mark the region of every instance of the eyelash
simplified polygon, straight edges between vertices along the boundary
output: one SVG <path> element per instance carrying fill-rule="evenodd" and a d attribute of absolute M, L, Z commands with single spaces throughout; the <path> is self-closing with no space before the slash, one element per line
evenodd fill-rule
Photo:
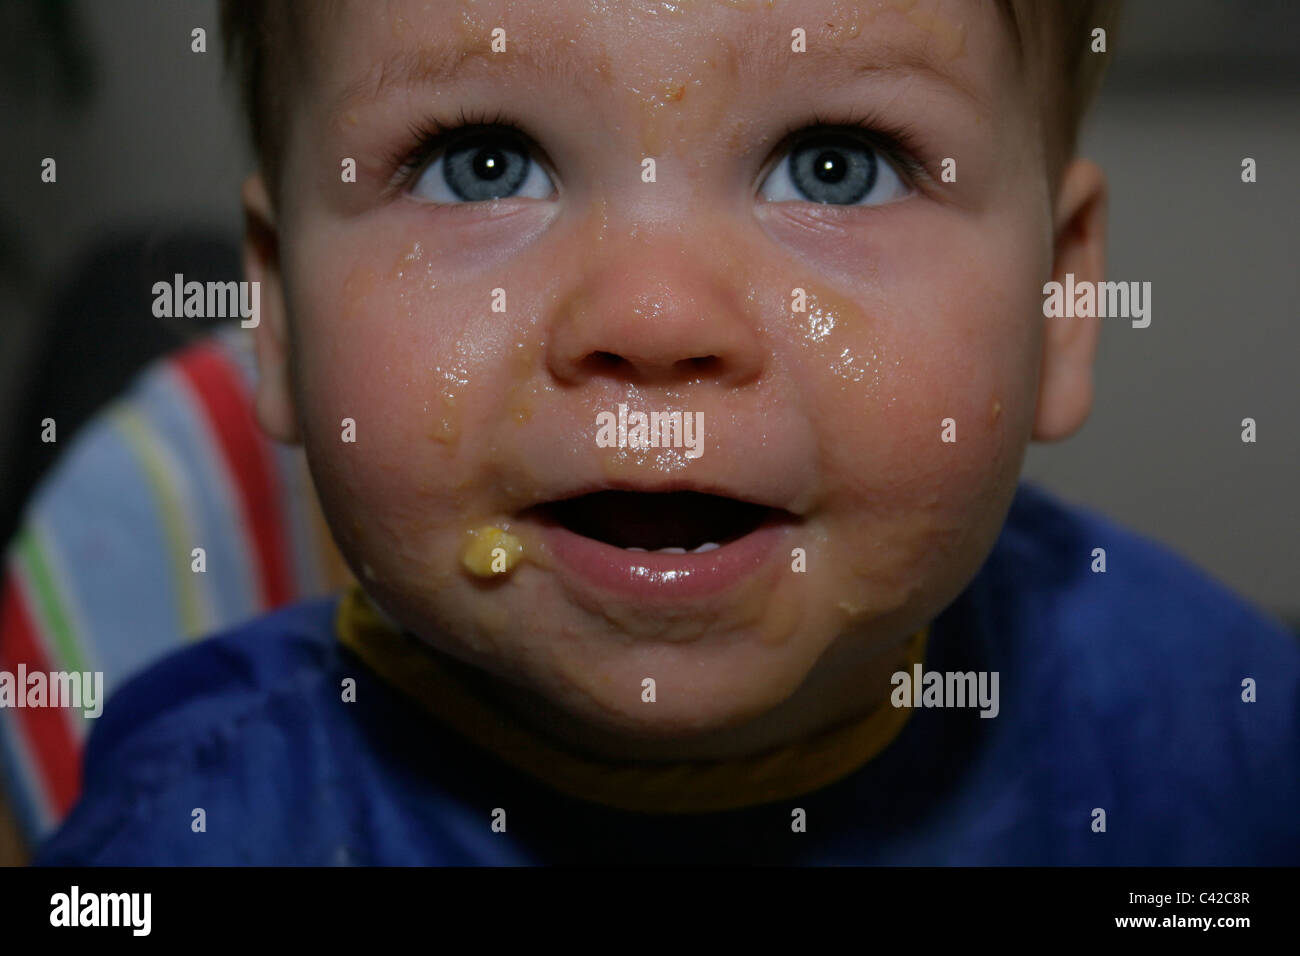
<path fill-rule="evenodd" d="M 415 145 L 395 153 L 389 157 L 388 165 L 396 170 L 390 184 L 393 189 L 400 189 L 416 176 L 436 153 L 454 139 L 477 129 L 502 129 L 517 136 L 523 140 L 531 140 L 520 124 L 511 119 L 502 110 L 493 114 L 472 112 L 467 113 L 461 108 L 458 120 L 446 125 L 433 117 L 408 127 L 411 142 Z"/>
<path fill-rule="evenodd" d="M 802 142 L 837 133 L 857 138 L 881 153 L 915 184 L 920 179 L 929 177 L 926 164 L 917 158 L 920 152 L 915 131 L 907 125 L 890 125 L 869 114 L 849 114 L 837 117 L 814 114 L 811 122 L 788 126 L 774 153 L 782 157 Z M 395 171 L 389 186 L 397 191 L 410 183 L 434 155 L 455 139 L 479 129 L 503 130 L 526 141 L 532 140 L 520 124 L 499 110 L 493 114 L 461 110 L 457 121 L 445 125 L 433 116 L 408 127 L 412 146 L 392 154 L 387 163 Z"/>
<path fill-rule="evenodd" d="M 814 112 L 811 122 L 789 126 L 774 151 L 775 155 L 782 158 L 800 144 L 830 135 L 839 134 L 858 139 L 879 152 L 915 185 L 919 179 L 928 178 L 927 166 L 919 157 L 922 153 L 917 132 L 906 124 L 890 124 L 871 114 L 847 114 L 827 117 Z"/>

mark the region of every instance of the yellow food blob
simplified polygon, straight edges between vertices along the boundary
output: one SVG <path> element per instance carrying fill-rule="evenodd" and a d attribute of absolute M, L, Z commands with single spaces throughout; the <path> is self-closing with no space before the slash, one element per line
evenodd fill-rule
<path fill-rule="evenodd" d="M 461 554 L 462 563 L 469 572 L 479 577 L 490 578 L 500 574 L 509 573 L 519 562 L 523 554 L 523 543 L 518 537 L 496 526 L 485 526 L 468 531 L 468 540 Z"/>

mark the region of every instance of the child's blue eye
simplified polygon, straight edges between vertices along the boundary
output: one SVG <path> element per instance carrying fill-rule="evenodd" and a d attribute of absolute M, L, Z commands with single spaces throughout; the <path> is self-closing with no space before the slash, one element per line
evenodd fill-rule
<path fill-rule="evenodd" d="M 796 145 L 778 164 L 764 182 L 759 194 L 769 201 L 787 201 L 791 200 L 840 205 L 880 205 L 909 195 L 910 191 L 889 161 L 875 147 L 850 135 L 833 133 L 813 136 Z"/>
<path fill-rule="evenodd" d="M 411 189 L 411 194 L 420 199 L 436 203 L 480 202 L 517 196 L 542 199 L 549 198 L 553 191 L 553 185 L 544 170 L 532 159 L 528 146 L 516 135 L 505 129 L 478 129 L 447 144 L 419 175 Z"/>

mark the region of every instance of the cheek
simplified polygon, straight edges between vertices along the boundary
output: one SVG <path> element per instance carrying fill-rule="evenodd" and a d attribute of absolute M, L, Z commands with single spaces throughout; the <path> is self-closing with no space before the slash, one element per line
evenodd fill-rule
<path fill-rule="evenodd" d="M 463 530 L 474 455 L 461 453 L 487 430 L 478 426 L 502 400 L 500 383 L 511 352 L 510 330 L 500 314 L 491 310 L 491 285 L 462 283 L 454 289 L 435 272 L 419 240 L 391 239 L 363 245 L 371 252 L 359 257 L 354 239 L 343 248 L 321 248 L 305 252 L 312 264 L 291 287 L 290 307 L 294 330 L 294 374 L 306 448 L 331 522 L 342 543 L 383 535 L 391 556 L 426 566 L 434 557 L 430 535 L 450 529 Z M 370 539 L 366 553 L 384 552 Z M 356 519 L 366 514 L 366 528 Z"/>
<path fill-rule="evenodd" d="M 1001 447 L 1026 440 L 1034 409 L 1041 342 L 1040 252 L 1017 233 L 970 235 L 916 223 L 892 230 L 898 240 L 859 239 L 857 260 L 871 264 L 852 279 L 837 273 L 834 286 L 807 278 L 807 312 L 790 312 L 790 324 L 780 333 L 796 389 L 820 424 L 823 451 L 834 464 L 833 474 L 911 483 L 932 470 L 957 483 L 967 470 L 977 475 Z"/>
<path fill-rule="evenodd" d="M 991 541 L 1013 493 L 1034 413 L 1041 331 L 1041 299 L 1036 295 L 1042 263 L 1029 229 L 969 230 L 927 223 L 923 212 L 910 216 L 907 228 L 891 228 L 889 243 L 864 234 L 857 249 L 837 251 L 871 264 L 854 284 L 837 274 L 834 289 L 808 281 L 808 313 L 792 315 L 794 331 L 786 345 L 812 420 L 817 422 L 824 500 L 840 531 L 831 538 L 832 560 L 873 591 L 856 602 L 876 610 L 907 601 L 918 581 L 948 582 L 973 569 Z"/>

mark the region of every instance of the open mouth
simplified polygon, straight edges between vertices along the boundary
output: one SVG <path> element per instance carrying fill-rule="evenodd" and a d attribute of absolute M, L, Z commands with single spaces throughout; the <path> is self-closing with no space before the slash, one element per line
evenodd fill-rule
<path fill-rule="evenodd" d="M 752 533 L 765 524 L 788 514 L 779 510 L 723 496 L 689 491 L 654 493 L 606 490 L 542 505 L 536 510 L 546 519 L 577 535 L 631 551 L 656 551 L 669 554 L 701 553 L 717 549 Z"/>

